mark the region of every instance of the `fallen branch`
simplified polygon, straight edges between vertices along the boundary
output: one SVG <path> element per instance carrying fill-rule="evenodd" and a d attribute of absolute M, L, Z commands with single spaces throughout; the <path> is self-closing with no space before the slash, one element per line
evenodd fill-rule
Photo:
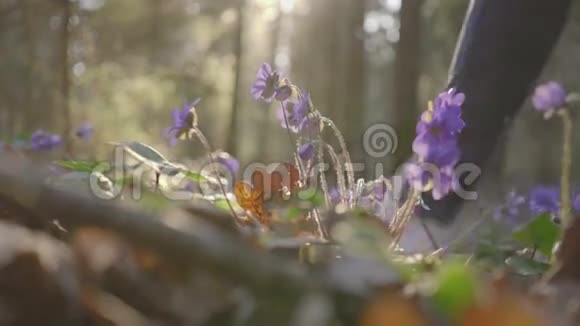
<path fill-rule="evenodd" d="M 42 174 L 30 164 L 8 160 L 3 158 L 0 162 L 0 194 L 4 199 L 18 204 L 36 216 L 48 220 L 56 218 L 69 228 L 84 226 L 96 226 L 116 232 L 137 245 L 153 250 L 165 258 L 182 264 L 186 262 L 192 265 L 200 266 L 235 282 L 240 282 L 255 291 L 270 292 L 274 291 L 291 292 L 304 291 L 309 288 L 317 288 L 321 282 L 312 282 L 305 269 L 298 265 L 277 259 L 266 253 L 258 252 L 231 233 L 222 231 L 215 225 L 196 215 L 192 216 L 194 227 L 187 234 L 163 225 L 157 216 L 125 207 L 110 201 L 101 200 L 71 192 L 52 188 L 44 183 Z M 198 208 L 197 212 L 203 212 L 208 217 L 225 215 L 221 211 Z"/>

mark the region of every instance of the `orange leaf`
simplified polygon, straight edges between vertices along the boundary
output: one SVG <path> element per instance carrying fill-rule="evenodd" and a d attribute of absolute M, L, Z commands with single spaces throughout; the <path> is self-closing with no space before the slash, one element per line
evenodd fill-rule
<path fill-rule="evenodd" d="M 403 296 L 397 293 L 385 293 L 374 300 L 369 304 L 363 312 L 358 324 L 360 326 L 379 326 L 386 325 L 409 326 L 425 326 L 430 324 L 421 310 L 415 300 Z"/>
<path fill-rule="evenodd" d="M 251 213 L 258 218 L 261 223 L 267 225 L 269 224 L 269 217 L 263 206 L 264 202 L 263 193 L 257 189 L 253 189 L 251 186 L 244 182 L 236 182 L 234 189 L 234 194 L 240 206 Z"/>

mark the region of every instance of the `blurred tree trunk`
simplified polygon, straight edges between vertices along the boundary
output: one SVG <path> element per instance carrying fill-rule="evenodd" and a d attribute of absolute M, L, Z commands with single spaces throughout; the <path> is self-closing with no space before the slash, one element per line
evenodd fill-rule
<path fill-rule="evenodd" d="M 278 19 L 275 19 L 272 24 L 271 41 L 271 49 L 270 60 L 274 66 L 278 52 L 280 44 L 280 35 L 282 27 L 282 22 L 284 19 L 284 14 L 281 10 L 281 5 L 279 1 L 274 4 L 276 12 L 278 15 Z M 263 114 L 260 122 L 259 139 L 263 142 L 263 146 L 260 147 L 259 158 L 262 159 L 266 158 L 269 154 L 270 148 L 270 138 L 272 138 L 268 136 L 272 130 L 272 125 L 270 122 L 270 114 Z"/>
<path fill-rule="evenodd" d="M 340 93 L 343 97 L 344 109 L 346 113 L 346 124 L 345 137 L 351 142 L 350 151 L 353 162 L 364 162 L 364 156 L 362 143 L 363 125 L 366 109 L 365 103 L 366 79 L 366 69 L 364 39 L 364 24 L 366 9 L 366 0 L 360 0 L 358 1 L 346 1 L 347 6 L 344 11 L 347 15 L 343 24 L 345 24 L 347 29 L 344 35 L 346 39 L 343 44 L 345 55 L 344 59 L 340 64 L 346 68 L 346 78 L 342 79 Z"/>
<path fill-rule="evenodd" d="M 293 80 L 302 87 L 311 92 L 316 108 L 333 120 L 344 134 L 354 161 L 361 161 L 360 150 L 363 118 L 365 114 L 365 58 L 363 32 L 363 26 L 366 9 L 366 1 L 338 0 L 321 0 L 309 2 L 310 14 L 303 18 L 298 17 L 295 24 L 297 28 L 293 42 Z"/>
<path fill-rule="evenodd" d="M 4 81 L 3 85 L 0 85 L 0 110 L 2 110 L 0 118 L 2 119 L 0 127 L 3 136 L 9 138 L 18 133 L 19 122 L 22 117 L 22 114 L 19 109 L 22 104 L 19 94 L 13 87 L 17 82 L 12 75 L 9 80 Z M 16 15 L 21 14 L 19 3 L 10 4 L 5 3 L 0 8 L 0 35 L 3 40 L 14 40 L 14 21 L 18 19 Z M 8 45 L 4 44 L 2 51 L 3 68 L 18 65 L 14 61 L 14 57 L 8 50 L 14 50 L 18 51 L 18 44 L 12 43 Z"/>
<path fill-rule="evenodd" d="M 70 87 L 69 58 L 70 28 L 70 20 L 72 13 L 72 3 L 68 0 L 62 0 L 62 21 L 61 38 L 60 57 L 61 79 L 61 107 L 63 114 L 63 122 L 64 126 L 62 135 L 66 154 L 72 154 L 72 141 L 71 137 L 72 131 L 72 125 L 69 98 L 70 100 Z"/>
<path fill-rule="evenodd" d="M 236 155 L 238 138 L 238 114 L 240 103 L 240 95 L 242 79 L 243 47 L 243 40 L 245 25 L 244 18 L 245 20 L 245 0 L 237 0 L 236 13 L 237 11 L 237 24 L 234 39 L 234 54 L 235 58 L 234 77 L 234 82 L 232 96 L 232 103 L 230 115 L 230 121 L 228 130 L 229 134 L 226 140 L 226 151 L 233 155 Z"/>
<path fill-rule="evenodd" d="M 23 117 L 23 121 L 22 128 L 28 132 L 31 127 L 31 122 L 36 118 L 34 113 L 35 102 L 34 104 L 35 96 L 35 79 L 34 77 L 37 65 L 35 51 L 35 37 L 34 37 L 32 24 L 33 18 L 33 13 L 31 9 L 30 0 L 23 0 L 19 2 L 22 18 L 22 24 L 24 37 L 24 41 L 26 45 L 26 50 L 28 73 L 26 81 L 23 110 L 21 114 Z"/>
<path fill-rule="evenodd" d="M 162 43 L 162 18 L 164 1 L 151 0 L 149 5 L 150 13 L 150 33 L 149 37 L 150 55 L 149 59 L 153 65 L 161 62 L 160 54 L 159 53 L 159 49 Z"/>
<path fill-rule="evenodd" d="M 394 100 L 393 104 L 395 115 L 395 128 L 398 134 L 399 140 L 398 150 L 396 164 L 398 165 L 407 160 L 410 154 L 418 106 L 418 88 L 420 52 L 421 8 L 424 0 L 406 0 L 401 2 L 400 21 L 400 38 L 398 43 L 395 62 L 394 89 Z"/>

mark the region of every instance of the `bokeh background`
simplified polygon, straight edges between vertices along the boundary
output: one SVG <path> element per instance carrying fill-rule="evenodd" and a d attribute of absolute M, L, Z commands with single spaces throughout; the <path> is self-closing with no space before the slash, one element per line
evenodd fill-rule
<path fill-rule="evenodd" d="M 346 137 L 354 161 L 371 163 L 379 161 L 392 169 L 411 154 L 410 145 L 418 113 L 426 107 L 426 102 L 446 86 L 447 72 L 468 2 L 464 0 L 70 0 L 0 0 L 0 137 L 6 141 L 27 137 L 39 127 L 63 135 L 74 157 L 105 156 L 109 149 L 104 143 L 108 141 L 137 140 L 153 145 L 173 159 L 199 156 L 201 148 L 183 143 L 170 151 L 160 134 L 170 123 L 172 109 L 198 97 L 204 98 L 198 109 L 202 128 L 214 146 L 230 152 L 244 163 L 288 160 L 291 156 L 287 136 L 275 120 L 275 108 L 253 101 L 249 94 L 250 84 L 261 62 L 270 62 L 300 86 L 310 91 L 318 108 L 335 121 Z M 502 188 L 512 185 L 557 182 L 560 151 L 560 121 L 543 121 L 527 102 L 489 168 Z M 567 29 L 542 78 L 561 80 L 569 90 L 580 90 L 580 3 L 576 2 Z M 366 127 L 375 123 L 388 123 L 398 131 L 399 147 L 395 155 L 377 159 L 367 157 L 362 149 L 362 136 Z M 96 136 L 88 146 L 74 139 L 72 130 L 85 121 L 95 124 Z M 580 158 L 580 151 L 576 151 L 576 163 Z"/>

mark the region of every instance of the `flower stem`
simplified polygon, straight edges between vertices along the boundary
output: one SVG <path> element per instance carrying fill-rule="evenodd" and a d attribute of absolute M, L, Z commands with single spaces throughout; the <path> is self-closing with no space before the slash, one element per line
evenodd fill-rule
<path fill-rule="evenodd" d="M 346 143 L 342 134 L 338 128 L 331 119 L 321 116 L 320 118 L 322 122 L 330 127 L 338 141 L 345 159 L 344 166 L 347 178 L 348 184 L 347 188 L 351 194 L 348 204 L 349 207 L 352 208 L 356 199 L 353 193 L 354 193 L 355 183 L 353 165 L 347 148 Z"/>
<path fill-rule="evenodd" d="M 198 128 L 193 128 L 192 130 L 194 134 L 195 134 L 202 144 L 204 148 L 208 154 L 209 161 L 212 166 L 218 182 L 219 187 L 224 197 L 231 212 L 237 221 L 241 220 L 240 219 L 232 205 L 228 197 L 221 179 L 217 170 L 215 161 L 212 155 L 212 151 L 211 147 L 209 143 L 202 132 Z"/>
<path fill-rule="evenodd" d="M 347 189 L 343 170 L 338 157 L 332 146 L 328 144 L 324 143 L 328 153 L 332 160 L 335 167 L 336 174 L 339 193 L 341 198 L 341 202 L 348 207 Z"/>
<path fill-rule="evenodd" d="M 329 196 L 328 184 L 327 183 L 325 173 L 326 172 L 324 166 L 325 166 L 324 159 L 324 154 L 323 150 L 324 150 L 322 145 L 318 145 L 318 155 L 319 172 L 318 170 L 320 180 L 321 188 L 324 194 L 326 206 L 327 209 L 330 209 L 331 203 Z M 319 136 L 319 141 L 322 142 L 320 138 Z"/>
<path fill-rule="evenodd" d="M 572 159 L 572 143 L 573 123 L 569 111 L 565 108 L 558 111 L 558 113 L 563 123 L 563 143 L 561 167 L 561 202 L 562 202 L 560 214 L 562 225 L 565 229 L 570 224 L 571 220 L 571 187 L 570 183 Z"/>
<path fill-rule="evenodd" d="M 303 183 L 303 179 L 306 177 L 304 168 L 298 154 L 298 148 L 294 145 L 296 144 L 292 137 L 286 111 L 286 107 L 284 103 L 285 102 L 280 102 L 282 106 L 282 110 L 287 132 L 289 138 L 290 146 L 295 149 L 294 150 L 294 155 L 298 163 L 298 168 L 300 175 L 301 183 Z"/>
<path fill-rule="evenodd" d="M 424 218 L 419 218 L 420 223 L 431 244 L 434 251 L 441 249 L 433 234 L 429 228 L 429 227 L 425 221 Z"/>
<path fill-rule="evenodd" d="M 295 146 L 296 143 L 293 138 L 291 134 L 287 116 L 285 104 L 281 101 L 283 115 L 285 124 L 291 147 L 295 148 L 294 149 L 294 155 L 295 159 L 298 164 L 297 167 L 299 172 L 301 185 L 304 186 L 306 183 L 306 179 L 307 175 L 301 159 L 298 154 L 298 147 Z M 324 230 L 321 223 L 320 216 L 317 209 L 315 207 L 313 210 L 313 217 L 315 221 L 317 228 L 318 235 L 322 239 L 326 238 Z"/>
<path fill-rule="evenodd" d="M 408 223 L 413 215 L 414 209 L 416 205 L 419 192 L 412 186 L 405 202 L 401 208 L 397 212 L 394 220 L 392 224 L 391 231 L 393 238 L 393 246 L 397 246 Z"/>

